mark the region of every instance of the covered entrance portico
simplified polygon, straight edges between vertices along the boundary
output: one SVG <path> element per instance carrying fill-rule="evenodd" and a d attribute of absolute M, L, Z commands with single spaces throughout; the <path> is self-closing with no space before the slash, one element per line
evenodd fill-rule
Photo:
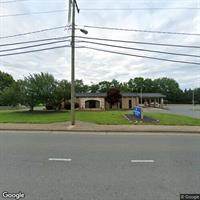
<path fill-rule="evenodd" d="M 89 100 L 85 101 L 85 107 L 86 109 L 90 108 L 94 108 L 99 109 L 100 107 L 100 101 L 98 100 Z"/>
<path fill-rule="evenodd" d="M 84 98 L 80 98 L 79 100 L 80 108 L 86 110 L 104 110 L 105 108 L 105 98 L 101 97 L 86 97 Z"/>
<path fill-rule="evenodd" d="M 154 107 L 163 108 L 164 104 L 164 98 L 167 96 L 157 93 L 145 93 L 141 96 L 140 94 L 140 103 L 144 105 L 146 107 Z"/>

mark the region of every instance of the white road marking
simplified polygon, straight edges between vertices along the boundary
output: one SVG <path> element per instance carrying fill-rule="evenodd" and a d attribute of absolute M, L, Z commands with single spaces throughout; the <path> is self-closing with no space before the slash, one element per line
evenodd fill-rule
<path fill-rule="evenodd" d="M 69 162 L 73 160 L 69 158 L 68 159 L 66 158 L 50 158 L 47 160 L 52 161 L 58 161 Z"/>
<path fill-rule="evenodd" d="M 132 163 L 154 163 L 156 161 L 152 160 L 131 160 Z"/>

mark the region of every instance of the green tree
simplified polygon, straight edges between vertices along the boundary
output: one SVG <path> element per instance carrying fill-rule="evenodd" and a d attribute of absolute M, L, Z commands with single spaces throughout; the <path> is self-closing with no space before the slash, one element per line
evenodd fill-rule
<path fill-rule="evenodd" d="M 99 84 L 93 84 L 89 86 L 89 92 L 94 93 L 100 92 L 99 91 Z"/>
<path fill-rule="evenodd" d="M 145 80 L 144 78 L 143 87 L 143 92 L 152 93 L 155 91 L 154 83 L 152 79 L 148 78 L 146 78 Z"/>
<path fill-rule="evenodd" d="M 57 81 L 54 79 L 53 75 L 52 75 L 48 73 L 41 73 L 39 74 L 34 74 L 34 77 L 38 93 L 39 97 L 40 104 L 41 103 L 46 104 L 46 105 L 50 104 L 54 105 L 55 103 L 55 93 L 57 85 Z"/>
<path fill-rule="evenodd" d="M 15 83 L 14 83 L 10 86 L 5 88 L 2 92 L 0 96 L 0 104 L 6 106 L 13 106 L 13 107 L 18 105 L 21 101 L 20 102 L 21 98 L 20 88 L 17 82 Z"/>
<path fill-rule="evenodd" d="M 75 88 L 77 93 L 84 93 L 89 91 L 89 86 L 84 84 L 82 80 L 75 80 Z"/>
<path fill-rule="evenodd" d="M 111 83 L 107 81 L 103 81 L 99 82 L 98 86 L 99 84 L 99 92 L 103 93 L 108 91 L 111 87 Z"/>
<path fill-rule="evenodd" d="M 196 88 L 194 91 L 195 103 L 200 104 L 200 88 Z"/>
<path fill-rule="evenodd" d="M 15 83 L 15 81 L 11 75 L 7 73 L 1 72 L 0 70 L 0 92 L 1 92 L 6 88 L 10 86 Z"/>
<path fill-rule="evenodd" d="M 110 83 L 110 87 L 116 88 L 120 89 L 121 87 L 121 83 L 115 79 L 113 79 Z"/>
<path fill-rule="evenodd" d="M 71 85 L 67 80 L 63 80 L 59 82 L 58 81 L 54 96 L 54 106 L 52 107 L 57 107 L 55 108 L 59 109 L 61 108 L 61 104 L 62 102 L 66 102 L 66 100 L 69 100 L 71 96 Z"/>
<path fill-rule="evenodd" d="M 30 111 L 33 111 L 34 108 L 37 104 L 42 103 L 48 105 L 55 105 L 55 94 L 57 83 L 53 76 L 51 74 L 45 73 L 39 73 L 41 74 L 36 74 L 30 75 L 27 77 L 25 77 L 24 81 L 21 82 L 21 92 L 23 97 L 22 102 L 26 105 L 30 107 Z"/>
<path fill-rule="evenodd" d="M 127 82 L 123 82 L 122 84 L 121 82 L 121 90 L 120 88 L 121 92 L 132 92 L 132 91 L 129 86 Z"/>
<path fill-rule="evenodd" d="M 25 105 L 30 107 L 30 111 L 33 111 L 35 106 L 39 103 L 40 98 L 39 93 L 39 89 L 38 87 L 35 79 L 34 76 L 30 75 L 27 77 L 24 78 L 26 79 L 20 81 L 20 89 L 22 97 L 21 100 L 21 104 Z"/>
<path fill-rule="evenodd" d="M 181 99 L 181 97 L 183 93 L 179 87 L 179 85 L 174 79 L 166 78 L 159 78 L 154 80 L 155 92 L 159 92 L 167 96 L 167 100 L 171 103 L 180 103 Z"/>

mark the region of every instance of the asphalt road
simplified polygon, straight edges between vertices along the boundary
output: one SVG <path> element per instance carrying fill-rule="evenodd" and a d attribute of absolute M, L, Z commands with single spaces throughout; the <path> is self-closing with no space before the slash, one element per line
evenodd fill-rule
<path fill-rule="evenodd" d="M 175 200 L 179 200 L 179 193 L 200 193 L 200 135 L 128 135 L 124 136 L 116 135 L 99 135 L 52 133 L 19 133 L 14 132 L 10 133 L 0 132 L 0 194 L 4 191 L 13 192 L 22 192 L 26 195 L 25 199 L 30 200 Z M 145 162 L 139 163 L 135 160 L 148 160 Z M 53 160 L 58 158 L 67 160 Z"/>

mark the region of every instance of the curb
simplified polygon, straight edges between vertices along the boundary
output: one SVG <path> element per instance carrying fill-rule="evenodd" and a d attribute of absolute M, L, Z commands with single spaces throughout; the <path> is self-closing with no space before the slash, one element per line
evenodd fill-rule
<path fill-rule="evenodd" d="M 49 128 L 49 129 L 38 128 L 34 129 L 24 128 L 0 128 L 0 131 L 24 131 L 37 132 L 35 131 L 45 132 L 49 131 L 50 132 L 77 132 L 86 133 L 86 132 L 90 133 L 94 132 L 97 133 L 99 132 L 114 133 L 134 133 L 132 134 L 137 133 L 173 133 L 171 134 L 175 133 L 190 134 L 200 134 L 200 130 L 183 130 L 169 129 L 165 130 L 153 129 L 148 130 L 144 129 L 127 130 L 121 129 L 112 129 L 114 130 L 106 129 L 70 129 L 53 129 Z"/>

